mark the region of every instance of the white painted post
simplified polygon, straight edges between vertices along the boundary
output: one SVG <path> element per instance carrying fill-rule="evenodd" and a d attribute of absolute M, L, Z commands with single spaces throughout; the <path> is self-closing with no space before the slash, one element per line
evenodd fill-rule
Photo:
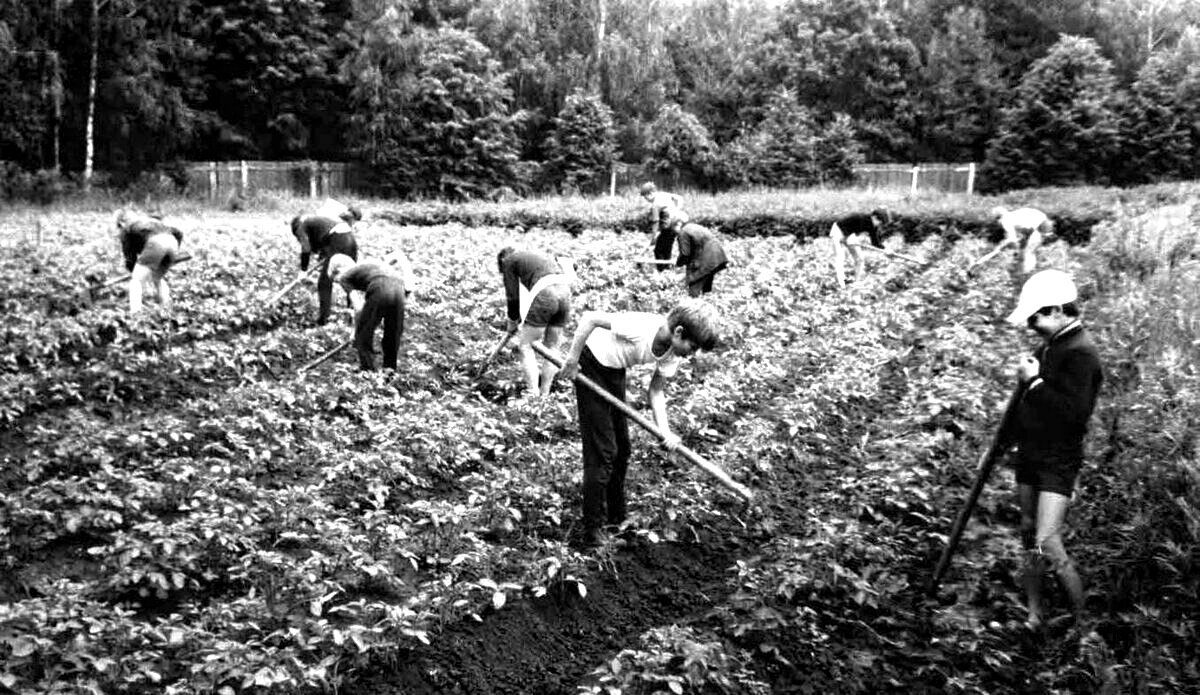
<path fill-rule="evenodd" d="M 209 161 L 209 183 L 208 190 L 210 199 L 215 199 L 218 195 L 218 184 L 217 161 Z"/>
<path fill-rule="evenodd" d="M 310 199 L 315 199 L 318 195 L 317 172 L 317 163 L 313 160 L 308 161 L 309 181 L 309 195 Z"/>
<path fill-rule="evenodd" d="M 239 164 L 240 166 L 240 196 L 247 197 L 249 193 L 248 190 L 248 165 L 246 160 L 240 160 Z"/>
<path fill-rule="evenodd" d="M 918 186 L 918 182 L 920 167 L 919 165 L 914 165 L 912 169 L 911 174 L 910 196 L 914 196 L 917 194 Z"/>
<path fill-rule="evenodd" d="M 967 188 L 966 193 L 972 196 L 975 183 L 976 171 L 976 165 L 974 162 L 970 162 L 968 166 Z"/>
<path fill-rule="evenodd" d="M 614 163 L 610 171 L 610 197 L 615 197 L 616 187 L 616 181 L 617 177 L 616 172 L 616 167 Z"/>

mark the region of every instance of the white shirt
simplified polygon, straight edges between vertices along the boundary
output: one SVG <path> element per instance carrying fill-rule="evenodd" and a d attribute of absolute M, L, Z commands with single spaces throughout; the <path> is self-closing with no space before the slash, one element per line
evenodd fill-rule
<path fill-rule="evenodd" d="M 1034 208 L 1024 207 L 1004 213 L 999 219 L 1000 224 L 1008 236 L 1016 237 L 1019 231 L 1030 231 L 1037 230 L 1044 222 L 1048 221 L 1047 215 L 1041 211 Z"/>
<path fill-rule="evenodd" d="M 627 368 L 641 364 L 654 363 L 657 371 L 664 377 L 674 377 L 683 359 L 669 349 L 661 356 L 656 357 L 652 351 L 654 339 L 660 329 L 665 325 L 666 320 L 662 315 L 646 312 L 624 312 L 612 315 L 611 329 L 595 328 L 588 337 L 586 344 L 600 364 L 610 368 Z"/>

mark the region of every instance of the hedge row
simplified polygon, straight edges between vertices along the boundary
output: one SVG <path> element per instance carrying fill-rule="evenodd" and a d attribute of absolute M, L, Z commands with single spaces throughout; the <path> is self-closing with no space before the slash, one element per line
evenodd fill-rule
<path fill-rule="evenodd" d="M 614 223 L 566 215 L 517 209 L 473 210 L 447 206 L 432 209 L 412 210 L 381 210 L 374 215 L 397 225 L 424 226 L 455 224 L 471 227 L 499 227 L 524 230 L 558 228 L 577 236 L 588 229 L 609 229 L 618 233 L 639 231 L 645 227 L 646 218 L 642 216 L 627 217 Z M 723 218 L 699 216 L 694 221 L 733 238 L 782 236 L 792 236 L 801 240 L 826 236 L 835 219 L 761 214 Z M 916 243 L 931 235 L 941 236 L 953 240 L 966 237 L 983 237 L 995 242 L 1002 238 L 1003 232 L 995 221 L 975 219 L 961 219 L 947 216 L 917 217 L 897 215 L 887 227 L 886 234 L 901 234 L 907 243 Z M 1090 239 L 1092 227 L 1105 218 L 1089 215 L 1076 217 L 1053 216 L 1057 236 L 1073 245 L 1086 244 Z"/>

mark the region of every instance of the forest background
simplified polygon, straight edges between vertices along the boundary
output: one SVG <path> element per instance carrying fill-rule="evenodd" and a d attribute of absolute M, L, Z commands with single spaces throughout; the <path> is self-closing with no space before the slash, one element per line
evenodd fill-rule
<path fill-rule="evenodd" d="M 633 163 L 667 184 L 717 190 L 764 184 L 798 186 L 845 183 L 860 162 L 979 162 L 982 191 L 1081 184 L 1120 185 L 1198 178 L 1200 151 L 1200 1 L 1187 0 L 792 0 L 236 0 L 203 3 L 180 0 L 0 0 L 0 184 L 4 197 L 49 200 L 80 188 L 185 186 L 185 161 L 250 159 L 351 161 L 361 165 L 360 193 L 399 197 L 484 197 L 500 190 L 592 193 L 605 189 L 614 162 Z"/>

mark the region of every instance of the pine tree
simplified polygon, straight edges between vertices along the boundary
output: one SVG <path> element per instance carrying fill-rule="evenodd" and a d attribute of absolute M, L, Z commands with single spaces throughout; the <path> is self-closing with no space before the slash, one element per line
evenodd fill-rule
<path fill-rule="evenodd" d="M 607 172 L 611 169 L 617 151 L 611 109 L 600 99 L 599 95 L 577 92 L 569 96 L 563 109 L 554 120 L 554 128 L 546 148 L 550 155 L 549 166 L 555 178 L 565 189 L 588 190 L 603 186 Z"/>
<path fill-rule="evenodd" d="M 1108 183 L 1119 145 L 1119 123 L 1115 107 L 1115 82 L 1110 61 L 1103 57 L 1093 39 L 1064 35 L 1046 56 L 1035 62 L 1023 77 L 1013 97 L 1013 104 L 1003 111 L 998 135 L 990 144 L 980 183 L 986 188 L 1005 189 L 1036 186 Z"/>

